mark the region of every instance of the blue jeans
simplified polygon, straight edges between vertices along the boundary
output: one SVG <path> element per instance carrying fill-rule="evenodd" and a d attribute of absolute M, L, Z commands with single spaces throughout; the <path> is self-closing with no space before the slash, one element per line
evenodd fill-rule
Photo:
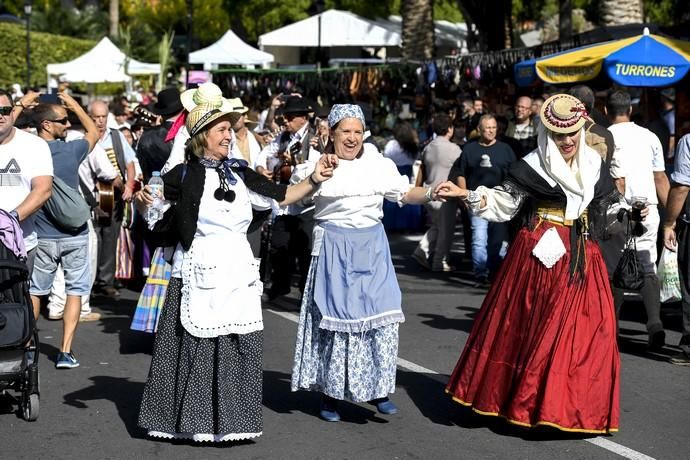
<path fill-rule="evenodd" d="M 506 224 L 502 223 L 489 222 L 482 218 L 470 214 L 471 227 L 472 231 L 472 240 L 471 253 L 472 257 L 473 271 L 475 278 L 488 278 L 490 273 L 494 274 L 507 251 L 507 233 Z"/>

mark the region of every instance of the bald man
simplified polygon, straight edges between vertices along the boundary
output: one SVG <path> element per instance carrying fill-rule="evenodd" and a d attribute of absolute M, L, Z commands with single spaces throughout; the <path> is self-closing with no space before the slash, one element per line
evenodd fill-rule
<path fill-rule="evenodd" d="M 521 96 L 516 100 L 516 104 L 514 110 L 514 120 L 510 122 L 506 131 L 505 136 L 512 138 L 518 141 L 522 148 L 522 152 L 516 152 L 520 157 L 529 153 L 537 147 L 537 133 L 535 124 L 532 118 L 532 98 L 525 96 Z"/>
<path fill-rule="evenodd" d="M 106 151 L 108 158 L 118 172 L 118 177 L 125 183 L 124 190 L 115 190 L 115 203 L 111 218 L 106 222 L 95 223 L 95 227 L 98 238 L 98 264 L 96 278 L 93 291 L 115 299 L 120 295 L 114 284 L 116 267 L 116 258 L 117 242 L 122 222 L 124 210 L 124 201 L 131 201 L 136 175 L 136 154 L 127 142 L 122 133 L 117 130 L 107 128 L 109 110 L 107 102 L 98 100 L 91 103 L 89 107 L 89 114 L 96 126 L 99 136 L 98 145 Z"/>

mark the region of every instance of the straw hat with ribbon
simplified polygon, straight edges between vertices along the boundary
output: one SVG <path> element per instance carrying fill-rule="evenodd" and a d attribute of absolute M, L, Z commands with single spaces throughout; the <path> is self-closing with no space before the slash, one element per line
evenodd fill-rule
<path fill-rule="evenodd" d="M 191 110 L 186 120 L 186 127 L 191 137 L 193 137 L 209 127 L 211 123 L 223 117 L 227 117 L 231 123 L 236 122 L 239 115 L 238 113 L 226 111 L 216 107 L 212 104 L 205 103 L 198 105 Z M 233 116 L 235 117 L 233 122 Z"/>
<path fill-rule="evenodd" d="M 555 133 L 569 133 L 577 131 L 584 126 L 586 121 L 590 120 L 584 105 L 579 99 L 567 94 L 557 94 L 547 99 L 542 106 L 540 112 L 540 120 L 547 129 Z"/>

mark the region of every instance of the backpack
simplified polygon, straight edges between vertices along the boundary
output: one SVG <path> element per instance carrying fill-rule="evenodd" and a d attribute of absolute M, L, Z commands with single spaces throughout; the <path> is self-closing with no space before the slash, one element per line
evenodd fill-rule
<path fill-rule="evenodd" d="M 81 227 L 91 218 L 91 211 L 89 206 L 79 191 L 73 188 L 68 185 L 58 177 L 53 177 L 52 195 L 43 206 L 44 211 L 50 219 L 53 222 L 61 229 L 71 232 L 77 231 Z"/>

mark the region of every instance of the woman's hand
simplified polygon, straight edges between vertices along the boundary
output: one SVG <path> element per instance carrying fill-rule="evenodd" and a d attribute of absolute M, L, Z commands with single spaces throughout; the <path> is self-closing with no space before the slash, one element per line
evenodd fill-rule
<path fill-rule="evenodd" d="M 144 206 L 148 207 L 152 205 L 154 201 L 150 186 L 145 185 L 142 190 L 138 192 L 135 196 L 136 203 Z"/>
<path fill-rule="evenodd" d="M 445 181 L 447 182 L 440 183 L 436 188 L 433 195 L 435 199 L 440 199 L 441 201 L 445 201 L 449 198 L 465 198 L 468 194 L 468 190 L 459 187 L 450 181 Z"/>
<path fill-rule="evenodd" d="M 333 154 L 323 154 L 317 163 L 314 171 L 312 175 L 315 182 L 320 183 L 325 181 L 332 177 L 334 169 L 338 166 L 338 157 Z"/>

